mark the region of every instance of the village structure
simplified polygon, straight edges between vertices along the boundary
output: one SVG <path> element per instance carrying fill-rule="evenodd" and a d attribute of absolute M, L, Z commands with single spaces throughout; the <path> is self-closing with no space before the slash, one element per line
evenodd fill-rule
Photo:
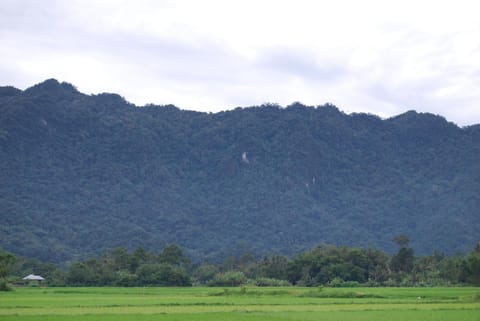
<path fill-rule="evenodd" d="M 26 276 L 21 280 L 23 280 L 28 284 L 36 284 L 41 285 L 44 280 L 45 280 L 42 276 L 31 274 L 30 274 Z"/>

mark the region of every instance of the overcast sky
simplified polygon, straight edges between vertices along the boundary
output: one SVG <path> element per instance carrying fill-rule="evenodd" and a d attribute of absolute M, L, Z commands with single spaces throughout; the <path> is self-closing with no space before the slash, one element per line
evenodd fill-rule
<path fill-rule="evenodd" d="M 388 117 L 413 109 L 441 115 L 461 126 L 480 123 L 480 1 L 408 1 L 344 1 L 340 0 L 318 1 L 297 0 L 287 1 L 236 0 L 212 1 L 208 0 L 162 1 L 135 0 L 131 1 L 0 0 L 0 85 L 12 85 L 22 90 L 50 77 L 71 83 L 84 93 L 116 92 L 135 104 L 174 104 L 180 108 L 214 112 L 244 106 L 258 105 L 267 102 L 285 105 L 298 101 L 308 105 L 320 105 L 330 101 L 345 112 L 366 112 Z"/>

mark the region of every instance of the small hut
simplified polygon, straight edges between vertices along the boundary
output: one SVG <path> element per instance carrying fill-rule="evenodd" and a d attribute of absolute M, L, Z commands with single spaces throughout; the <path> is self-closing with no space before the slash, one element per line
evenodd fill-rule
<path fill-rule="evenodd" d="M 30 274 L 23 278 L 23 279 L 26 283 L 30 284 L 34 284 L 41 285 L 44 280 L 45 280 L 42 276 L 31 274 Z"/>

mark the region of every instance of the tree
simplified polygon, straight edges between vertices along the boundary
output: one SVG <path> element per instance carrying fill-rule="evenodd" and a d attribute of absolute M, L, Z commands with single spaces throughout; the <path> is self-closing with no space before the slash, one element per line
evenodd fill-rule
<path fill-rule="evenodd" d="M 66 276 L 66 281 L 67 285 L 72 286 L 91 286 L 98 285 L 98 275 L 92 270 L 91 265 L 81 262 L 76 262 L 69 266 Z"/>
<path fill-rule="evenodd" d="M 129 270 L 131 262 L 131 258 L 129 253 L 127 249 L 123 247 L 120 247 L 113 249 L 108 257 L 111 268 L 116 271 L 121 270 Z"/>
<path fill-rule="evenodd" d="M 195 271 L 194 276 L 198 283 L 202 284 L 206 284 L 211 280 L 213 279 L 218 270 L 216 266 L 209 264 L 202 264 L 202 265 L 198 267 Z"/>
<path fill-rule="evenodd" d="M 476 286 L 480 286 L 480 243 L 478 243 L 475 248 L 467 258 L 463 266 L 464 272 L 465 281 L 470 284 L 472 284 Z"/>
<path fill-rule="evenodd" d="M 184 254 L 181 248 L 176 245 L 167 245 L 162 251 L 159 256 L 159 259 L 160 263 L 164 263 L 174 265 L 183 265 L 189 263 L 188 259 Z"/>
<path fill-rule="evenodd" d="M 133 253 L 131 257 L 130 272 L 134 273 L 140 265 L 146 262 L 148 257 L 148 253 L 141 247 L 137 247 Z"/>
<path fill-rule="evenodd" d="M 394 238 L 394 240 L 400 247 L 398 253 L 392 256 L 391 263 L 391 267 L 393 271 L 398 272 L 403 272 L 408 273 L 412 270 L 414 262 L 414 250 L 408 246 L 409 240 L 408 236 L 404 235 L 401 235 Z"/>
<path fill-rule="evenodd" d="M 264 258 L 260 264 L 260 273 L 262 277 L 277 279 L 287 279 L 288 260 L 285 256 L 274 255 L 270 256 Z"/>
<path fill-rule="evenodd" d="M 156 286 L 191 286 L 191 281 L 186 272 L 183 268 L 164 263 L 159 264 L 145 264 L 139 267 L 137 271 L 137 276 L 139 285 Z"/>
<path fill-rule="evenodd" d="M 0 291 L 6 291 L 10 289 L 7 283 L 7 276 L 9 275 L 10 271 L 10 270 L 16 259 L 14 255 L 10 253 L 4 252 L 0 252 Z"/>

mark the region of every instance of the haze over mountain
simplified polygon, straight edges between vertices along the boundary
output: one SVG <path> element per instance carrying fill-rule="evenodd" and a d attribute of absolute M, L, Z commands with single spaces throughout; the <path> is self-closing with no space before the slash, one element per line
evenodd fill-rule
<path fill-rule="evenodd" d="M 216 113 L 185 111 L 170 105 L 137 107 L 115 94 L 86 95 L 77 91 L 74 86 L 51 79 L 22 91 L 12 87 L 0 87 L 0 248 L 22 255 L 61 262 L 97 254 L 117 246 L 132 248 L 139 246 L 152 250 L 174 243 L 184 247 L 191 257 L 216 259 L 248 251 L 258 255 L 269 253 L 294 254 L 322 243 L 378 248 L 388 251 L 396 249 L 392 238 L 400 234 L 409 234 L 412 247 L 419 253 L 427 254 L 437 250 L 447 253 L 468 252 L 480 238 L 480 125 L 461 128 L 439 116 L 411 111 L 384 121 L 375 115 L 345 114 L 332 105 L 309 107 L 296 102 L 286 108 L 276 105 L 266 105 Z"/>

